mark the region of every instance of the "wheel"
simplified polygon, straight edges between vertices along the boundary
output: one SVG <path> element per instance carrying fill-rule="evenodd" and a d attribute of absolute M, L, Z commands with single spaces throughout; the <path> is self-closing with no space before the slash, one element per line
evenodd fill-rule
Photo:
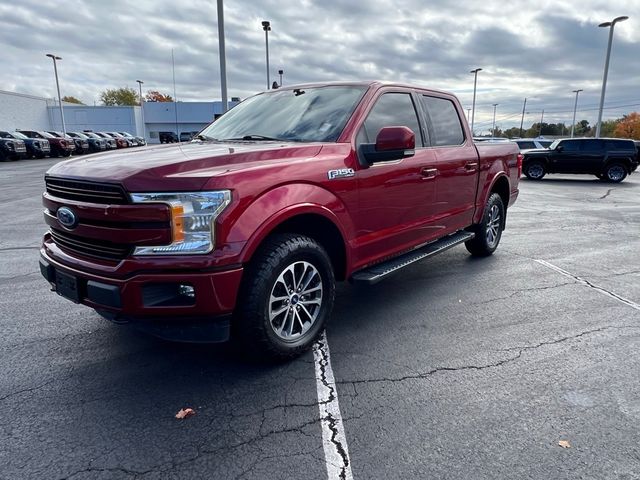
<path fill-rule="evenodd" d="M 333 307 L 335 292 L 335 282 L 332 264 L 325 250 L 313 239 L 299 234 L 278 234 L 267 239 L 245 271 L 233 325 L 233 336 L 242 346 L 244 351 L 259 358 L 282 359 L 293 358 L 310 348 L 318 336 Z"/>
<path fill-rule="evenodd" d="M 627 171 L 624 165 L 617 163 L 612 163 L 606 167 L 603 176 L 604 179 L 609 182 L 618 183 L 625 179 L 627 175 Z"/>
<path fill-rule="evenodd" d="M 485 207 L 483 217 L 480 224 L 476 225 L 473 229 L 475 236 L 472 240 L 465 242 L 465 246 L 470 253 L 475 256 L 489 256 L 495 251 L 500 241 L 502 232 L 504 228 L 505 208 L 500 195 L 496 193 L 492 193 L 489 198 Z"/>
<path fill-rule="evenodd" d="M 544 177 L 546 173 L 544 163 L 537 161 L 532 161 L 526 165 L 524 169 L 524 173 L 527 178 L 534 180 L 540 180 Z"/>

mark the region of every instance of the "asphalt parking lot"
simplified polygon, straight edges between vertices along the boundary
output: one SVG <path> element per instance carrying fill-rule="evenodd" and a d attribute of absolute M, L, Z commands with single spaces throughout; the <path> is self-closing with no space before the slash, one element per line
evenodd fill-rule
<path fill-rule="evenodd" d="M 369 289 L 340 285 L 327 336 L 345 440 L 341 466 L 327 456 L 317 392 L 316 365 L 312 351 L 287 365 L 260 365 L 244 362 L 227 345 L 203 346 L 170 344 L 109 323 L 87 308 L 75 305 L 52 294 L 38 270 L 38 247 L 44 228 L 40 199 L 43 173 L 56 160 L 34 160 L 0 164 L 0 461 L 0 479 L 142 479 L 165 478 L 321 479 L 337 469 L 345 478 L 522 479 L 640 479 L 640 224 L 640 173 L 619 184 L 607 184 L 587 176 L 549 176 L 539 182 L 522 180 L 520 198 L 508 214 L 508 228 L 494 257 L 473 260 L 463 247 L 454 248 Z M 183 421 L 173 417 L 182 407 L 193 407 L 197 414 Z"/>

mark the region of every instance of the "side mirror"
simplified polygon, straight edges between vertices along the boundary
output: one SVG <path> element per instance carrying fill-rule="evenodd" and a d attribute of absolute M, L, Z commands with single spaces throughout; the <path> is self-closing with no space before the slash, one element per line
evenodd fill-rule
<path fill-rule="evenodd" d="M 377 136 L 375 144 L 362 144 L 360 147 L 361 158 L 365 160 L 367 166 L 374 164 L 372 163 L 396 160 L 413 156 L 415 153 L 415 133 L 409 128 L 405 126 L 392 126 L 382 128 Z"/>
<path fill-rule="evenodd" d="M 560 152 L 565 148 L 561 145 L 558 145 L 555 150 L 559 152 Z"/>

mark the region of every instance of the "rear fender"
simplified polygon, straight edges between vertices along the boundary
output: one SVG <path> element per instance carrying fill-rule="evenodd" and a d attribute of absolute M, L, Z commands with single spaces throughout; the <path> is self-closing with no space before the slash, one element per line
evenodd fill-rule
<path fill-rule="evenodd" d="M 500 162 L 494 162 L 487 174 L 487 179 L 478 195 L 477 207 L 473 219 L 473 223 L 477 224 L 481 222 L 484 212 L 485 206 L 491 193 L 496 192 L 500 194 L 505 207 L 505 215 L 511 195 L 511 184 L 508 176 L 505 170 L 505 165 Z M 506 190 L 504 187 L 506 182 Z"/>

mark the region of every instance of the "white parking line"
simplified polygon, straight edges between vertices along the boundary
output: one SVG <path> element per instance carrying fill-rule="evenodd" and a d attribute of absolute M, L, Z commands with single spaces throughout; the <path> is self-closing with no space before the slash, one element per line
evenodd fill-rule
<path fill-rule="evenodd" d="M 574 280 L 600 293 L 616 300 L 630 307 L 640 311 L 640 304 L 636 303 L 613 292 L 607 290 L 592 283 L 591 282 L 558 267 L 544 260 L 539 259 L 535 259 L 536 262 L 558 273 Z"/>
<path fill-rule="evenodd" d="M 325 331 L 313 346 L 317 393 L 321 424 L 327 476 L 328 480 L 353 480 L 350 460 L 346 438 L 338 401 L 338 395 L 330 360 L 330 353 Z"/>

